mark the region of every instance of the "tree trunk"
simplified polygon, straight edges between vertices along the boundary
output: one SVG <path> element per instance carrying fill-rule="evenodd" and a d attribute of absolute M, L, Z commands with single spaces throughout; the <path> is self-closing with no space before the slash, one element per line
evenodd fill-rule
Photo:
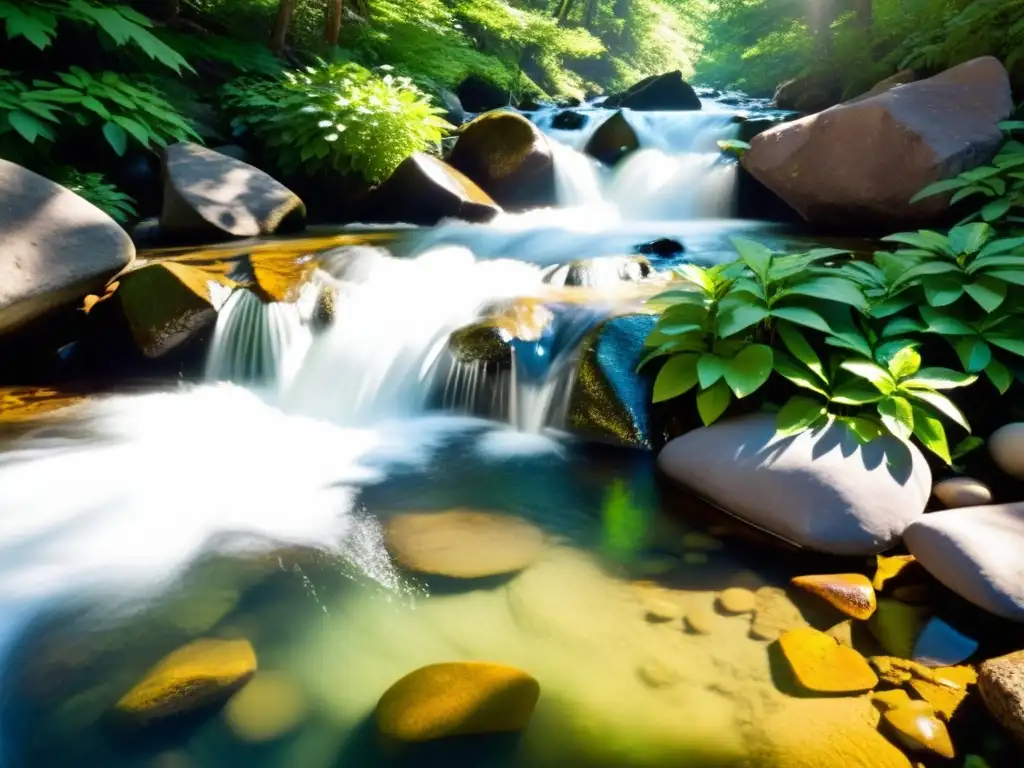
<path fill-rule="evenodd" d="M 587 0 L 587 3 L 584 9 L 583 20 L 583 27 L 592 32 L 596 18 L 598 9 L 598 0 Z"/>
<path fill-rule="evenodd" d="M 269 45 L 270 49 L 276 53 L 280 53 L 285 49 L 287 33 L 295 7 L 296 0 L 279 0 L 278 11 L 271 37 Z"/>
<path fill-rule="evenodd" d="M 342 17 L 342 6 L 343 0 L 327 0 L 327 5 L 325 17 L 324 40 L 328 45 L 333 46 L 337 45 L 340 33 Z"/>
<path fill-rule="evenodd" d="M 568 18 L 575 4 L 575 0 L 561 0 L 554 16 L 556 19 L 558 24 L 564 24 Z"/>

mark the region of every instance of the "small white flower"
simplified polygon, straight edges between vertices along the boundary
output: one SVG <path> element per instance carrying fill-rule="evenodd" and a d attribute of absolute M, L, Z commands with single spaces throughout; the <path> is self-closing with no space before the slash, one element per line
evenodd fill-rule
<path fill-rule="evenodd" d="M 325 136 L 324 140 L 328 142 L 332 142 L 336 141 L 339 137 L 339 133 L 332 133 Z"/>
<path fill-rule="evenodd" d="M 318 122 L 318 127 L 323 128 L 327 128 L 332 126 L 332 122 L 329 120 L 322 120 Z"/>

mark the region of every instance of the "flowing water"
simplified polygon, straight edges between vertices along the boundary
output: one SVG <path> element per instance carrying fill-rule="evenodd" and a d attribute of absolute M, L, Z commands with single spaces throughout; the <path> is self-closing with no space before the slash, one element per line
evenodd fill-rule
<path fill-rule="evenodd" d="M 559 208 L 501 216 L 489 225 L 447 223 L 428 231 L 401 230 L 388 244 L 323 248 L 312 280 L 294 303 L 265 303 L 247 289 L 236 289 L 219 313 L 203 383 L 167 384 L 145 393 L 98 394 L 62 411 L 0 428 L 0 733 L 0 764 L 8 768 L 76 767 L 127 768 L 380 768 L 408 766 L 839 768 L 850 764 L 903 768 L 902 756 L 876 731 L 867 699 L 803 699 L 781 691 L 765 642 L 750 636 L 750 618 L 715 614 L 714 596 L 729 585 L 757 588 L 774 609 L 794 610 L 782 588 L 800 563 L 749 544 L 692 501 L 655 485 L 651 454 L 590 444 L 571 435 L 567 415 L 584 338 L 611 315 L 640 310 L 677 258 L 644 266 L 632 252 L 639 243 L 670 236 L 687 245 L 686 259 L 712 263 L 729 257 L 728 236 L 756 229 L 765 240 L 779 235 L 762 223 L 731 220 L 736 170 L 714 147 L 736 130 L 730 113 L 631 115 L 643 147 L 613 170 L 599 167 L 579 151 L 603 113 L 589 109 L 590 125 L 580 132 L 555 132 Z M 486 659 L 520 667 L 539 679 L 543 695 L 522 738 L 463 740 L 400 750 L 377 739 L 371 715 L 378 698 L 396 680 L 425 663 Z M 111 708 L 164 654 L 198 637 L 245 638 L 255 649 L 260 671 L 225 707 L 179 725 L 127 736 L 108 722 Z M 518 572 L 475 581 L 418 573 L 393 563 L 383 532 L 396 517 L 466 508 L 525 521 L 543 536 L 539 548 L 511 537 L 444 553 L 441 573 L 458 572 L 466 559 L 524 558 Z M 460 356 L 454 338 L 476 323 L 508 345 L 507 357 L 493 362 Z M 707 616 L 709 634 L 683 630 L 679 616 Z M 329 322 L 314 320 L 325 295 L 334 310 Z M 822 733 L 809 739 L 804 725 L 813 720 Z"/>

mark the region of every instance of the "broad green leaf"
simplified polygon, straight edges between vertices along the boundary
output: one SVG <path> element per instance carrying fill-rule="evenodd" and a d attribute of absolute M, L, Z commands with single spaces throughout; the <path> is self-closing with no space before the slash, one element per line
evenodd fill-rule
<path fill-rule="evenodd" d="M 871 316 L 879 319 L 883 319 L 891 316 L 914 304 L 913 299 L 899 296 L 896 296 L 872 305 L 870 312 Z"/>
<path fill-rule="evenodd" d="M 20 36 L 27 40 L 40 50 L 48 48 L 57 32 L 57 21 L 53 14 L 43 8 L 35 8 L 29 5 L 22 7 L 4 2 L 3 7 L 5 13 L 0 18 L 5 18 L 7 38 L 13 40 Z"/>
<path fill-rule="evenodd" d="M 964 373 L 946 368 L 932 367 L 919 370 L 912 378 L 900 382 L 901 387 L 913 389 L 924 389 L 941 390 L 952 389 L 969 385 L 975 382 L 978 376 Z"/>
<path fill-rule="evenodd" d="M 677 273 L 687 280 L 693 283 L 707 293 L 713 292 L 715 285 L 706 269 L 694 264 L 684 264 L 677 268 Z"/>
<path fill-rule="evenodd" d="M 944 307 L 954 303 L 964 295 L 965 288 L 961 280 L 940 278 L 924 279 L 923 284 L 926 299 L 931 307 Z"/>
<path fill-rule="evenodd" d="M 673 289 L 658 294 L 646 300 L 645 304 L 662 304 L 660 303 L 673 304 L 680 303 L 700 306 L 704 306 L 706 300 L 705 296 L 702 292 L 695 290 Z"/>
<path fill-rule="evenodd" d="M 773 255 L 772 262 L 768 275 L 771 282 L 777 282 L 799 274 L 807 270 L 818 261 L 841 256 L 849 255 L 849 252 L 838 249 L 820 248 L 802 254 L 780 255 Z"/>
<path fill-rule="evenodd" d="M 826 344 L 833 347 L 849 350 L 866 357 L 872 357 L 872 348 L 865 338 L 857 333 L 843 333 L 841 334 L 833 334 L 825 339 Z"/>
<path fill-rule="evenodd" d="M 989 343 L 1008 351 L 1016 355 L 1024 357 L 1024 338 L 1016 336 L 1011 336 L 1001 333 L 989 333 L 984 337 Z"/>
<path fill-rule="evenodd" d="M 783 354 L 777 353 L 774 356 L 773 366 L 775 371 L 795 385 L 815 392 L 824 397 L 828 397 L 828 393 L 821 387 L 821 382 L 806 369 L 797 365 Z"/>
<path fill-rule="evenodd" d="M 953 195 L 950 201 L 950 205 L 954 205 L 962 200 L 974 195 L 981 194 L 992 197 L 994 194 L 990 188 L 977 184 L 973 184 L 960 190 Z"/>
<path fill-rule="evenodd" d="M 1011 268 L 1024 269 L 1024 253 L 1018 253 L 1016 254 L 1004 254 L 985 256 L 976 258 L 967 269 L 968 273 L 972 274 L 983 271 L 988 271 L 1001 268 Z"/>
<path fill-rule="evenodd" d="M 912 390 L 907 392 L 909 396 L 919 401 L 922 401 L 964 428 L 966 431 L 970 432 L 970 427 L 964 415 L 949 398 L 936 392 Z"/>
<path fill-rule="evenodd" d="M 928 331 L 945 336 L 971 336 L 976 334 L 975 330 L 961 320 L 944 314 L 938 310 L 923 305 L 919 310 L 921 317 L 928 326 Z"/>
<path fill-rule="evenodd" d="M 123 156 L 127 147 L 127 135 L 124 129 L 120 126 L 112 122 L 107 122 L 103 127 L 102 131 L 105 138 L 118 156 Z"/>
<path fill-rule="evenodd" d="M 949 244 L 955 254 L 973 254 L 979 252 L 985 244 L 992 236 L 994 231 L 988 223 L 975 223 L 956 227 L 949 232 Z"/>
<path fill-rule="evenodd" d="M 11 127 L 29 143 L 33 144 L 37 138 L 41 136 L 46 139 L 53 141 L 55 138 L 51 128 L 34 116 L 18 111 L 12 111 L 7 114 L 7 120 Z"/>
<path fill-rule="evenodd" d="M 1005 196 L 988 203 L 981 209 L 981 216 L 985 222 L 992 222 L 996 221 L 1007 214 L 1013 205 L 1012 197 Z"/>
<path fill-rule="evenodd" d="M 902 440 L 908 440 L 913 432 L 914 428 L 914 418 L 913 407 L 907 399 L 899 396 L 891 396 L 877 403 L 877 409 L 883 425 L 896 437 Z"/>
<path fill-rule="evenodd" d="M 691 354 L 680 354 L 672 357 L 665 363 L 659 372 L 654 384 L 653 393 L 653 402 L 657 403 L 672 399 L 689 391 L 697 384 L 697 355 Z"/>
<path fill-rule="evenodd" d="M 771 316 L 826 333 L 831 333 L 831 328 L 822 316 L 817 312 L 806 307 L 792 306 L 784 306 L 771 309 Z"/>
<path fill-rule="evenodd" d="M 859 417 L 840 417 L 838 420 L 852 433 L 859 443 L 866 444 L 878 438 L 883 436 L 886 432 L 882 425 L 870 418 L 861 416 Z"/>
<path fill-rule="evenodd" d="M 712 354 L 703 354 L 699 358 L 696 364 L 696 369 L 699 383 L 702 389 L 710 388 L 716 382 L 723 378 L 730 364 L 729 360 L 718 355 Z"/>
<path fill-rule="evenodd" d="M 944 427 L 940 421 L 929 414 L 923 409 L 915 406 L 913 410 L 913 433 L 924 447 L 936 454 L 947 464 L 953 464 Z"/>
<path fill-rule="evenodd" d="M 999 279 L 1012 284 L 1024 286 L 1024 270 L 996 270 L 985 273 L 990 277 Z"/>
<path fill-rule="evenodd" d="M 733 237 L 732 242 L 743 261 L 762 282 L 767 282 L 768 272 L 772 262 L 772 251 L 760 243 L 743 238 Z"/>
<path fill-rule="evenodd" d="M 859 379 L 854 379 L 835 388 L 831 400 L 840 404 L 857 406 L 877 402 L 883 397 L 876 386 Z"/>
<path fill-rule="evenodd" d="M 940 253 L 953 254 L 952 247 L 948 238 L 940 233 L 929 230 L 921 230 L 917 232 L 898 233 L 881 238 L 884 241 L 905 244 L 934 253 Z"/>
<path fill-rule="evenodd" d="M 760 344 L 746 345 L 729 363 L 724 375 L 725 380 L 737 398 L 741 399 L 748 396 L 762 387 L 771 375 L 773 368 L 773 351 L 769 346 Z"/>
<path fill-rule="evenodd" d="M 886 324 L 881 334 L 882 338 L 887 338 L 894 337 L 916 332 L 921 332 L 927 330 L 927 326 L 923 321 L 913 318 L 902 317 L 894 319 Z"/>
<path fill-rule="evenodd" d="M 152 137 L 151 132 L 140 123 L 130 118 L 117 115 L 112 118 L 115 123 L 123 128 L 145 147 L 149 148 Z"/>
<path fill-rule="evenodd" d="M 673 354 L 679 351 L 675 342 L 667 342 L 646 352 L 641 358 L 634 371 L 638 373 L 652 361 L 658 358 L 669 354 Z"/>
<path fill-rule="evenodd" d="M 659 324 L 658 329 L 661 333 L 667 336 L 681 335 L 702 330 L 702 326 L 698 324 L 688 323 L 674 324 L 670 323 L 668 324 Z"/>
<path fill-rule="evenodd" d="M 927 186 L 911 198 L 910 202 L 915 203 L 932 196 L 958 189 L 965 185 L 965 181 L 955 178 L 953 179 L 948 179 L 936 182 Z"/>
<path fill-rule="evenodd" d="M 777 332 L 784 345 L 791 354 L 817 376 L 824 384 L 828 383 L 821 360 L 807 341 L 804 335 L 794 326 L 787 322 L 780 322 L 777 327 Z"/>
<path fill-rule="evenodd" d="M 982 372 L 989 364 L 992 358 L 991 350 L 986 341 L 979 337 L 975 336 L 956 340 L 953 345 L 965 370 L 969 373 L 976 374 Z"/>
<path fill-rule="evenodd" d="M 1003 254 L 1019 248 L 1024 247 L 1024 237 L 1018 237 L 1014 238 L 1002 238 L 988 242 L 979 253 L 974 262 L 975 264 L 980 260 L 990 256 Z"/>
<path fill-rule="evenodd" d="M 994 278 L 982 275 L 972 283 L 964 285 L 964 289 L 971 298 L 986 312 L 991 312 L 997 309 L 1005 300 L 1007 293 L 1007 287 L 1006 283 Z"/>
<path fill-rule="evenodd" d="M 823 416 L 827 414 L 826 408 L 821 401 L 799 396 L 794 396 L 786 403 L 777 415 L 776 426 L 777 436 L 786 437 L 797 434 L 809 428 Z"/>
<path fill-rule="evenodd" d="M 1013 376 L 1010 370 L 1004 365 L 994 358 L 985 369 L 985 374 L 991 382 L 1001 394 L 1005 394 L 1009 389 L 1013 382 Z"/>
<path fill-rule="evenodd" d="M 922 361 L 920 355 L 913 346 L 906 346 L 899 349 L 887 362 L 887 367 L 890 373 L 897 381 L 911 376 L 919 371 Z"/>
<path fill-rule="evenodd" d="M 733 284 L 730 293 L 747 293 L 763 301 L 766 299 L 764 290 L 760 283 L 750 278 L 739 278 Z"/>
<path fill-rule="evenodd" d="M 732 398 L 732 393 L 729 387 L 725 382 L 720 380 L 709 389 L 699 392 L 697 396 L 697 403 L 698 411 L 705 426 L 709 426 L 716 421 L 728 408 Z"/>
<path fill-rule="evenodd" d="M 719 309 L 718 322 L 718 332 L 720 337 L 726 338 L 757 324 L 769 316 L 769 310 L 764 305 L 741 303 L 732 303 L 727 305 L 723 302 Z"/>
<path fill-rule="evenodd" d="M 869 382 L 884 394 L 891 394 L 895 389 L 895 383 L 888 371 L 870 360 L 847 360 L 840 364 L 841 368 Z"/>
<path fill-rule="evenodd" d="M 867 311 L 868 303 L 862 292 L 853 282 L 841 277 L 813 277 L 809 279 L 799 282 L 788 287 L 779 293 L 779 298 L 797 295 L 808 296 L 824 300 L 833 301 L 853 306 L 863 311 Z"/>
<path fill-rule="evenodd" d="M 961 271 L 959 267 L 952 262 L 934 260 L 915 265 L 902 274 L 893 282 L 892 286 L 893 290 L 914 280 L 924 277 L 950 273 L 957 273 Z"/>
<path fill-rule="evenodd" d="M 952 450 L 951 455 L 954 460 L 962 457 L 984 446 L 986 442 L 981 437 L 971 435 L 965 438 L 956 445 Z"/>

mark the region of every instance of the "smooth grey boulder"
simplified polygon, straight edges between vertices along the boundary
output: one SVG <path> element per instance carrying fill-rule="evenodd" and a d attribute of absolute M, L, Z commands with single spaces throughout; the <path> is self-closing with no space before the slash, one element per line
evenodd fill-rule
<path fill-rule="evenodd" d="M 822 428 L 790 437 L 776 437 L 774 414 L 754 414 L 697 429 L 669 442 L 658 455 L 658 466 L 669 478 L 687 487 L 734 516 L 803 547 L 839 555 L 869 555 L 883 552 L 897 543 L 907 527 L 923 513 L 931 490 L 931 471 L 918 448 L 888 436 L 861 447 L 844 425 L 834 422 Z"/>
<path fill-rule="evenodd" d="M 164 200 L 160 221 L 161 231 L 165 236 L 186 239 L 230 236 L 247 237 L 297 231 L 305 224 L 305 207 L 301 199 L 285 186 L 266 173 L 240 160 L 189 142 L 180 142 L 167 147 L 164 154 Z"/>
<path fill-rule="evenodd" d="M 1003 472 L 1017 479 L 1024 479 L 1024 423 L 1016 422 L 1002 426 L 990 435 L 988 442 L 988 450 L 994 461 Z"/>
<path fill-rule="evenodd" d="M 55 308 L 101 290 L 108 280 L 133 260 L 135 249 L 128 234 L 103 211 L 64 187 L 9 161 L 0 159 L 0 333 L 11 331 Z"/>
<path fill-rule="evenodd" d="M 942 511 L 925 515 L 913 523 L 905 532 L 905 544 L 920 564 L 939 581 L 972 603 L 992 613 L 1014 621 L 1024 622 L 1024 501 L 1012 504 L 993 505 Z"/>

